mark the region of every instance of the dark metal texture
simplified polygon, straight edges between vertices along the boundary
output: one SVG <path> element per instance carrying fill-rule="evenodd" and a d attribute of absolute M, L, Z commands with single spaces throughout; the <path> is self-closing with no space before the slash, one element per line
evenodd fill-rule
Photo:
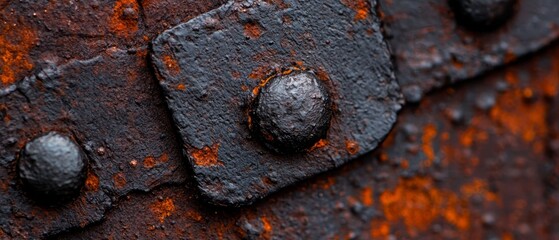
<path fill-rule="evenodd" d="M 232 2 L 161 34 L 153 43 L 153 61 L 175 122 L 181 135 L 201 191 L 214 203 L 224 205 L 236 205 L 250 203 L 294 182 L 343 164 L 374 149 L 389 131 L 396 120 L 396 113 L 401 107 L 401 95 L 393 74 L 389 53 L 380 31 L 380 24 L 375 12 L 369 11 L 373 6 L 366 2 L 364 16 L 357 16 L 353 9 L 337 0 L 318 1 L 284 1 L 285 6 L 262 1 Z M 252 123 L 248 113 L 250 102 L 274 74 L 289 75 L 293 68 L 314 71 L 331 93 L 333 113 L 327 136 L 306 152 L 295 154 L 277 154 L 267 148 L 256 138 L 252 137 L 248 126 Z"/>
<path fill-rule="evenodd" d="M 546 153 L 548 135 L 550 117 L 557 115 L 555 105 L 559 83 L 559 44 L 543 53 L 480 78 L 430 93 L 417 107 L 406 108 L 400 113 L 399 122 L 379 149 L 340 168 L 287 188 L 253 205 L 239 208 L 215 208 L 198 197 L 195 182 L 191 181 L 184 186 L 163 187 L 146 194 L 132 194 L 107 215 L 107 220 L 84 231 L 58 236 L 62 239 L 136 238 L 237 239 L 557 239 L 557 183 L 550 185 L 550 169 L 557 173 L 557 168 L 548 168 L 549 159 Z M 489 97 L 495 100 L 489 108 L 479 108 Z M 556 193 L 553 198 L 545 192 Z"/>
<path fill-rule="evenodd" d="M 380 0 L 381 10 L 387 38 L 393 51 L 395 61 L 397 69 L 397 77 L 407 101 L 412 102 L 417 102 L 431 89 L 441 87 L 445 85 L 477 76 L 496 67 L 509 63 L 518 58 L 542 48 L 559 36 L 559 6 L 555 0 L 518 0 L 513 13 L 506 13 L 512 16 L 502 24 L 491 31 L 480 31 L 479 25 L 474 31 L 460 23 L 451 8 L 449 2 L 477 2 L 486 4 L 490 2 L 505 2 L 501 0 L 433 0 L 417 1 L 412 4 L 408 1 Z M 483 9 L 475 9 L 470 11 L 486 11 Z M 485 30 L 485 26 L 480 29 Z"/>
<path fill-rule="evenodd" d="M 80 148 L 69 138 L 55 132 L 51 132 L 27 143 L 20 154 L 18 164 L 18 173 L 26 188 L 35 199 L 38 204 L 48 203 L 49 204 L 61 204 L 78 195 L 85 183 L 87 167 L 87 161 L 84 157 Z"/>
<path fill-rule="evenodd" d="M 417 104 L 404 107 L 393 130 L 378 149 L 338 168 L 285 188 L 249 206 L 221 208 L 207 203 L 201 196 L 170 113 L 150 62 L 148 44 L 161 32 L 220 6 L 224 1 L 177 0 L 57 1 L 0 1 L 0 239 L 399 239 L 559 239 L 558 101 L 559 75 L 559 47 L 557 43 L 527 57 L 523 54 L 540 49 L 556 37 L 557 6 L 553 0 L 519 1 L 511 18 L 492 32 L 479 33 L 458 27 L 446 1 L 383 1 L 376 9 L 367 1 L 339 0 L 345 7 L 338 9 L 343 17 L 349 14 L 357 23 L 376 11 L 383 18 L 397 65 L 396 77 L 419 99 L 434 86 L 444 88 L 430 92 Z M 18 158 L 25 144 L 52 131 L 68 136 L 83 150 L 89 164 L 85 186 L 74 200 L 57 207 L 43 206 L 27 194 L 17 171 Z M 428 49 L 449 53 L 459 49 L 462 67 L 450 58 L 437 58 L 438 54 L 424 53 Z M 491 54 L 496 45 L 512 51 L 504 60 Z M 269 4 L 280 6 L 288 14 L 290 6 L 282 0 L 268 0 Z M 435 67 L 419 68 L 418 63 L 434 63 Z M 272 55 L 262 54 L 262 59 L 273 59 Z M 270 32 L 262 29 L 260 39 Z M 454 84 L 455 79 L 470 80 Z M 519 63 L 510 63 L 522 56 Z"/>

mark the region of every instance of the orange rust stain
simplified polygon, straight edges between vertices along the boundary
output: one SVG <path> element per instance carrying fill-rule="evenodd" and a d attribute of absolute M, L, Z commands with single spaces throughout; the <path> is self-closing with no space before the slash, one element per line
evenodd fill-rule
<path fill-rule="evenodd" d="M 319 186 L 323 189 L 328 189 L 330 188 L 336 183 L 335 178 L 332 177 L 328 177 L 328 178 L 320 180 L 318 183 L 318 187 Z"/>
<path fill-rule="evenodd" d="M 470 183 L 466 184 L 461 187 L 460 190 L 461 193 L 464 197 L 469 198 L 475 196 L 481 196 L 488 202 L 497 202 L 498 200 L 498 195 L 493 192 L 490 191 L 487 182 L 483 180 L 479 179 L 475 179 Z"/>
<path fill-rule="evenodd" d="M 152 156 L 148 156 L 144 158 L 143 165 L 145 168 L 150 169 L 154 167 L 159 163 L 163 163 L 168 161 L 168 155 L 167 153 L 163 153 L 162 155 L 156 158 L 157 157 Z"/>
<path fill-rule="evenodd" d="M 502 238 L 502 240 L 514 240 L 514 238 L 512 234 L 510 233 L 503 233 Z"/>
<path fill-rule="evenodd" d="M 143 165 L 144 167 L 149 169 L 153 168 L 156 164 L 156 161 L 154 157 L 153 156 L 149 156 L 145 158 L 144 157 Z"/>
<path fill-rule="evenodd" d="M 329 75 L 325 69 L 321 68 L 319 68 L 318 70 L 317 68 L 316 75 L 319 80 L 325 81 L 328 81 L 329 79 Z"/>
<path fill-rule="evenodd" d="M 437 135 L 437 131 L 436 127 L 432 124 L 427 124 L 424 128 L 423 132 L 422 141 L 422 150 L 426 157 L 426 159 L 424 163 L 424 166 L 431 166 L 431 165 L 435 158 L 435 152 L 433 146 L 433 141 Z"/>
<path fill-rule="evenodd" d="M 325 139 L 321 139 L 313 145 L 309 150 L 310 151 L 312 151 L 319 148 L 322 148 L 328 145 L 328 141 Z"/>
<path fill-rule="evenodd" d="M 258 67 L 251 72 L 248 77 L 252 79 L 262 79 L 266 77 L 270 71 L 269 67 L 261 66 L 259 67 Z"/>
<path fill-rule="evenodd" d="M 165 66 L 169 69 L 172 74 L 177 74 L 180 72 L 180 68 L 178 63 L 176 60 L 176 59 L 171 56 L 167 55 L 163 56 L 162 60 Z"/>
<path fill-rule="evenodd" d="M 546 119 L 547 107 L 545 101 L 539 101 L 529 104 L 525 103 L 524 99 L 524 94 L 522 89 L 514 89 L 501 94 L 499 98 L 498 98 L 496 106 L 491 110 L 490 115 L 491 119 L 501 126 L 505 131 L 521 137 L 525 142 L 532 142 L 537 139 L 543 139 L 547 132 L 547 126 Z"/>
<path fill-rule="evenodd" d="M 118 173 L 114 175 L 113 176 L 113 181 L 116 188 L 119 189 L 123 188 L 127 183 L 126 179 L 123 173 Z"/>
<path fill-rule="evenodd" d="M 354 155 L 358 153 L 360 147 L 359 146 L 357 142 L 350 140 L 346 140 L 345 144 L 346 146 L 346 150 L 350 155 Z"/>
<path fill-rule="evenodd" d="M 368 18 L 370 13 L 370 5 L 368 0 L 341 0 L 342 3 L 348 7 L 355 11 L 355 13 L 354 20 L 357 21 L 364 20 Z"/>
<path fill-rule="evenodd" d="M 252 39 L 258 39 L 261 35 L 263 30 L 261 25 L 259 23 L 255 22 L 249 22 L 244 24 L 244 35 Z"/>
<path fill-rule="evenodd" d="M 559 87 L 559 58 L 554 58 L 552 64 L 552 65 L 550 70 L 546 72 L 544 76 L 538 76 L 539 80 L 538 79 L 537 84 L 539 84 L 538 88 L 544 93 L 544 96 L 549 97 L 554 97 L 557 95 Z"/>
<path fill-rule="evenodd" d="M 198 212 L 194 210 L 191 210 L 187 211 L 187 216 L 192 219 L 198 222 L 202 221 L 203 220 L 203 216 Z"/>
<path fill-rule="evenodd" d="M 486 141 L 489 137 L 487 132 L 480 130 L 476 127 L 473 125 L 476 125 L 472 123 L 470 127 L 460 133 L 459 140 L 460 144 L 465 147 L 470 147 L 472 146 L 474 142 L 482 142 Z"/>
<path fill-rule="evenodd" d="M 272 239 L 272 226 L 270 222 L 267 218 L 263 216 L 260 219 L 263 225 L 263 230 L 262 235 L 263 239 Z"/>
<path fill-rule="evenodd" d="M 167 217 L 171 216 L 174 211 L 175 213 L 175 206 L 173 201 L 171 198 L 167 198 L 162 201 L 157 201 L 150 206 L 150 208 L 153 214 L 157 216 L 160 223 L 163 223 Z"/>
<path fill-rule="evenodd" d="M 361 192 L 361 203 L 362 201 L 363 205 L 368 206 L 368 207 L 373 205 L 374 204 L 373 193 L 373 189 L 369 187 L 365 187 Z"/>
<path fill-rule="evenodd" d="M 386 221 L 382 220 L 374 219 L 376 220 L 371 221 L 371 229 L 370 234 L 373 239 L 388 239 L 390 235 L 390 223 Z"/>
<path fill-rule="evenodd" d="M 196 165 L 208 167 L 218 165 L 223 165 L 223 163 L 219 160 L 218 156 L 219 144 L 214 144 L 210 147 L 206 146 L 201 149 L 193 149 L 191 152 L 192 159 L 193 159 Z"/>
<path fill-rule="evenodd" d="M 31 70 L 34 66 L 28 54 L 37 41 L 36 33 L 31 29 L 20 26 L 15 26 L 11 24 L 3 24 L 3 27 L 0 27 L 0 79 L 1 85 L 8 85 L 14 83 L 26 73 Z"/>
<path fill-rule="evenodd" d="M 380 197 L 380 202 L 386 218 L 389 222 L 394 223 L 403 221 L 409 233 L 413 235 L 418 231 L 424 231 L 428 229 L 434 221 L 440 218 L 444 219 L 456 227 L 461 230 L 468 230 L 470 215 L 467 202 L 461 199 L 453 192 L 436 188 L 432 179 L 425 177 L 415 177 L 408 179 L 401 179 L 395 190 L 383 192 Z"/>
<path fill-rule="evenodd" d="M 93 172 L 89 171 L 86 179 L 85 186 L 87 191 L 97 191 L 99 188 L 99 178 Z"/>
<path fill-rule="evenodd" d="M 109 25 L 111 32 L 115 33 L 120 36 L 128 37 L 138 31 L 138 20 L 139 6 L 136 0 L 117 0 L 113 9 L 113 13 L 110 19 Z"/>

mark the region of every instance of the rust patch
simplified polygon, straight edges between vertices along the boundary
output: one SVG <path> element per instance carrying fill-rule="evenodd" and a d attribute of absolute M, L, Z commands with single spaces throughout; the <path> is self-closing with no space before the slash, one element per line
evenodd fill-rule
<path fill-rule="evenodd" d="M 422 148 L 424 155 L 425 153 L 426 158 L 423 164 L 427 167 L 431 165 L 435 158 L 435 152 L 433 146 L 433 141 L 437 135 L 437 131 L 436 127 L 432 124 L 428 124 L 424 127 L 423 131 L 422 142 Z"/>
<path fill-rule="evenodd" d="M 365 187 L 361 192 L 361 201 L 363 204 L 364 205 L 368 207 L 372 206 L 374 204 L 373 193 L 373 189 L 369 187 Z"/>
<path fill-rule="evenodd" d="M 417 231 L 426 231 L 436 219 L 442 218 L 461 230 L 468 230 L 470 215 L 467 202 L 459 198 L 456 194 L 451 191 L 438 189 L 434 184 L 432 178 L 422 177 L 415 177 L 408 179 L 401 179 L 398 185 L 394 190 L 383 192 L 380 197 L 380 202 L 386 218 L 390 222 L 394 222 L 403 221 L 410 235 L 415 235 Z"/>
<path fill-rule="evenodd" d="M 309 151 L 313 151 L 313 150 L 325 147 L 328 145 L 328 141 L 325 139 L 321 139 L 313 145 L 309 150 Z"/>
<path fill-rule="evenodd" d="M 37 38 L 36 33 L 30 29 L 20 26 L 4 23 L 0 31 L 0 79 L 1 85 L 8 85 L 15 82 L 34 67 L 29 56 L 29 52 L 36 42 Z"/>
<path fill-rule="evenodd" d="M 165 55 L 162 59 L 163 62 L 169 71 L 173 74 L 177 74 L 180 72 L 180 68 L 178 63 L 175 58 L 172 57 L 168 55 Z"/>
<path fill-rule="evenodd" d="M 152 156 L 148 156 L 145 158 L 144 159 L 143 164 L 145 168 L 150 169 L 154 167 L 159 163 L 163 163 L 168 161 L 168 155 L 167 153 L 163 153 L 162 155 L 156 158 L 157 157 Z"/>
<path fill-rule="evenodd" d="M 203 220 L 203 216 L 198 212 L 194 210 L 188 210 L 187 212 L 187 216 L 195 221 L 199 222 Z"/>
<path fill-rule="evenodd" d="M 113 9 L 113 13 L 110 19 L 109 23 L 111 32 L 124 37 L 128 37 L 137 32 L 139 28 L 138 26 L 139 24 L 138 20 L 139 18 L 139 7 L 138 3 L 134 0 L 117 0 Z"/>
<path fill-rule="evenodd" d="M 272 239 L 272 226 L 270 222 L 267 218 L 263 216 L 263 217 L 260 218 L 261 221 L 263 226 L 263 230 L 262 235 L 263 239 Z"/>
<path fill-rule="evenodd" d="M 163 223 L 167 217 L 171 216 L 174 211 L 175 213 L 175 206 L 173 201 L 171 198 L 167 198 L 161 201 L 157 201 L 150 206 L 150 208 L 153 214 L 156 215 L 160 223 Z"/>
<path fill-rule="evenodd" d="M 341 0 L 342 3 L 348 7 L 355 11 L 354 21 L 359 21 L 367 19 L 369 17 L 371 8 L 368 0 Z"/>
<path fill-rule="evenodd" d="M 377 239 L 388 239 L 391 233 L 390 230 L 390 223 L 384 220 L 374 219 L 376 220 L 371 221 L 371 229 L 370 234 L 372 238 Z"/>
<path fill-rule="evenodd" d="M 262 26 L 257 22 L 249 22 L 244 24 L 244 34 L 251 39 L 258 39 L 261 35 L 263 31 Z"/>
<path fill-rule="evenodd" d="M 99 187 L 99 179 L 97 175 L 96 175 L 91 171 L 89 171 L 87 176 L 85 184 L 87 192 L 88 191 L 98 191 Z"/>
<path fill-rule="evenodd" d="M 353 155 L 357 154 L 359 150 L 359 146 L 357 142 L 351 140 L 347 140 L 345 143 L 346 147 L 346 151 L 351 155 Z"/>
<path fill-rule="evenodd" d="M 122 189 L 127 183 L 126 179 L 123 173 L 118 173 L 114 175 L 113 174 L 113 178 L 114 186 L 118 189 Z"/>
<path fill-rule="evenodd" d="M 207 167 L 219 165 L 223 165 L 223 163 L 219 160 L 218 156 L 219 144 L 214 144 L 210 147 L 206 146 L 201 149 L 192 149 L 191 152 L 191 156 L 193 160 L 197 166 L 202 166 Z"/>

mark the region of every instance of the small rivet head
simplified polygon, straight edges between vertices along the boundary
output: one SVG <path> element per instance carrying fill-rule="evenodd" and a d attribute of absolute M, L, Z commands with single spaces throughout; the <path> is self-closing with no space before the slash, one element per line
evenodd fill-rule
<path fill-rule="evenodd" d="M 312 72 L 300 71 L 296 71 L 289 74 L 277 76 L 269 80 L 260 90 L 252 105 L 249 113 L 251 118 L 250 127 L 260 140 L 262 140 L 267 147 L 278 153 L 294 153 L 304 151 L 326 136 L 332 114 L 331 100 L 324 82 L 318 79 Z"/>
<path fill-rule="evenodd" d="M 69 138 L 53 131 L 27 143 L 21 151 L 18 163 L 18 174 L 24 185 L 31 195 L 42 203 L 51 204 L 55 204 L 64 202 L 78 195 L 85 182 L 87 166 L 87 161 L 84 157 L 78 145 Z"/>
<path fill-rule="evenodd" d="M 492 30 L 501 25 L 513 14 L 516 0 L 449 0 L 450 5 L 454 12 L 458 23 L 472 30 L 479 31 L 485 31 Z"/>

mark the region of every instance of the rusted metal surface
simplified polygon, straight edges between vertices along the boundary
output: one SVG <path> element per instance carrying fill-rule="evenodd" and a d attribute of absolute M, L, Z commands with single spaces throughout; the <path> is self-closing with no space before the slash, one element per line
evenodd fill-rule
<path fill-rule="evenodd" d="M 153 57 L 158 76 L 183 141 L 201 191 L 213 202 L 222 205 L 234 205 L 250 203 L 296 181 L 338 166 L 375 148 L 386 135 L 396 120 L 396 113 L 401 107 L 402 98 L 392 70 L 389 53 L 381 34 L 379 21 L 369 5 L 363 6 L 367 12 L 362 16 L 356 16 L 354 10 L 337 0 L 322 1 L 284 1 L 285 6 L 262 1 L 230 3 L 161 34 L 153 43 Z M 288 76 L 298 71 L 310 71 L 315 73 L 331 96 L 333 117 L 329 124 L 328 134 L 312 143 L 314 147 L 300 153 L 282 154 L 272 151 L 250 132 L 249 127 L 262 123 L 261 119 L 249 116 L 251 101 L 272 82 L 274 76 Z M 286 114 L 276 114 L 273 124 L 277 126 Z M 294 106 L 290 102 L 281 102 L 287 106 Z M 271 133 L 266 138 L 275 138 Z"/>
<path fill-rule="evenodd" d="M 63 239 L 159 238 L 200 239 L 395 239 L 559 239 L 557 143 L 557 95 L 559 80 L 559 46 L 555 44 L 517 63 L 508 65 L 471 80 L 480 73 L 478 48 L 465 50 L 472 59 L 463 75 L 450 70 L 444 73 L 470 80 L 431 92 L 419 104 L 404 106 L 394 129 L 378 149 L 336 169 L 299 182 L 249 206 L 222 208 L 209 204 L 199 191 L 195 176 L 182 153 L 183 147 L 150 62 L 148 43 L 165 30 L 220 6 L 224 1 L 120 1 L 99 2 L 0 1 L 0 120 L 0 239 L 44 238 Z M 24 188 L 17 169 L 18 158 L 25 144 L 52 131 L 59 132 L 76 142 L 89 162 L 85 185 L 76 198 L 59 206 L 44 206 Z M 368 1 L 343 1 L 343 11 L 355 20 L 376 10 L 384 13 L 398 69 L 396 75 L 405 84 L 407 74 L 398 57 L 399 52 L 388 3 L 381 1 L 381 9 L 367 9 Z M 514 29 L 517 19 L 537 15 L 542 22 L 552 16 L 556 6 L 551 3 L 542 8 L 543 1 L 520 1 L 514 16 L 492 33 L 501 36 Z M 525 29 L 526 44 L 515 45 L 504 40 L 508 45 L 520 47 L 516 57 L 540 48 L 554 38 L 556 31 L 542 23 L 543 28 Z M 393 6 L 406 4 L 421 10 L 427 1 L 392 1 Z M 432 21 L 428 16 L 434 12 L 423 10 L 424 15 L 412 14 L 417 22 Z M 462 36 L 479 36 L 477 32 L 456 30 Z M 289 10 L 284 1 L 266 1 Z M 438 84 L 417 87 L 423 92 Z M 451 23 L 452 16 L 437 23 Z M 488 64 L 483 71 L 502 64 Z M 450 45 L 440 44 L 437 49 L 444 50 Z M 432 6 L 447 6 L 444 0 Z M 428 78 L 418 77 L 414 81 L 422 81 Z M 438 37 L 439 31 L 428 32 Z M 443 27 L 443 34 L 451 31 Z"/>
<path fill-rule="evenodd" d="M 340 168 L 292 186 L 250 206 L 238 208 L 216 208 L 199 198 L 193 181 L 189 181 L 185 186 L 167 186 L 146 194 L 132 194 L 107 215 L 107 220 L 82 232 L 57 236 L 64 240 L 78 237 L 101 238 L 278 239 L 556 239 L 556 219 L 552 213 L 556 207 L 546 193 L 555 190 L 547 185 L 549 173 L 544 167 L 549 160 L 546 153 L 548 134 L 548 119 L 556 114 L 551 100 L 556 99 L 559 80 L 559 45 L 543 53 L 478 79 L 436 91 L 428 96 L 417 107 L 404 109 L 399 117 L 399 122 L 381 148 Z M 494 98 L 494 104 L 482 104 L 487 98 Z"/>
<path fill-rule="evenodd" d="M 503 23 L 488 29 L 478 23 L 474 29 L 470 26 L 461 24 L 459 11 L 453 11 L 451 7 L 453 2 L 475 3 L 479 6 L 485 4 L 486 8 L 477 10 L 470 10 L 480 12 L 490 8 L 487 3 L 507 2 L 503 0 L 446 0 L 408 1 L 380 0 L 381 10 L 387 38 L 393 51 L 398 74 L 398 80 L 408 101 L 413 102 L 419 101 L 425 93 L 432 89 L 477 76 L 487 71 L 510 62 L 520 57 L 540 49 L 559 37 L 559 7 L 554 0 L 518 0 L 510 13 L 504 13 L 511 16 L 506 18 Z M 500 10 L 494 7 L 493 12 Z"/>

